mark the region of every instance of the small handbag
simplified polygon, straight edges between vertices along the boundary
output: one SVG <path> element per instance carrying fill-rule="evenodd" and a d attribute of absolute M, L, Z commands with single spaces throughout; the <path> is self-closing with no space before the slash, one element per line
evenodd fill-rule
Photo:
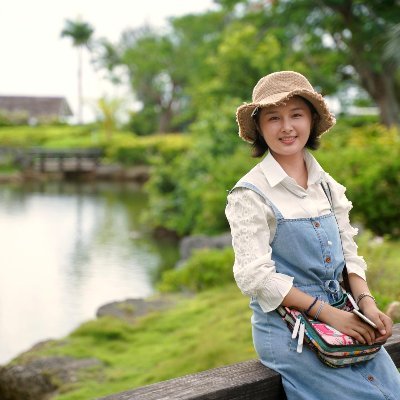
<path fill-rule="evenodd" d="M 297 351 L 301 354 L 303 341 L 315 352 L 323 363 L 331 367 L 336 368 L 345 367 L 357 363 L 367 361 L 373 359 L 384 343 L 382 342 L 366 345 L 360 343 L 353 338 L 318 320 L 313 319 L 303 312 L 283 306 L 279 306 L 276 310 L 287 324 L 292 333 L 292 339 L 298 337 Z M 330 305 L 342 310 L 352 312 L 353 306 L 346 293 L 344 293 L 342 298 L 337 302 Z"/>
<path fill-rule="evenodd" d="M 320 360 L 327 365 L 334 368 L 344 367 L 361 362 L 372 360 L 385 342 L 375 343 L 371 345 L 366 345 L 359 343 L 356 339 L 341 332 L 329 325 L 309 316 L 304 312 L 282 306 L 279 306 L 276 310 L 287 324 L 292 333 L 293 340 L 298 336 L 297 352 L 301 353 L 304 341 L 310 348 L 316 352 Z M 338 302 L 331 304 L 332 306 L 345 311 L 352 312 L 354 308 L 353 303 L 350 299 L 350 287 L 346 265 L 345 265 L 342 273 L 343 279 L 343 285 L 345 290 L 342 297 Z M 326 182 L 327 188 L 321 183 L 322 188 L 331 206 L 334 215 L 333 203 L 330 188 Z"/>

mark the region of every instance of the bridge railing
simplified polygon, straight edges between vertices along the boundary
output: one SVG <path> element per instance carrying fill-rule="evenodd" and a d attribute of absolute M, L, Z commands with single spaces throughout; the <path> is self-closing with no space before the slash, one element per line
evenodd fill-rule
<path fill-rule="evenodd" d="M 93 170 L 99 165 L 100 160 L 104 153 L 102 149 L 95 148 L 79 149 L 48 149 L 40 148 L 18 149 L 14 149 L 0 148 L 0 154 L 7 154 L 13 157 L 16 164 L 17 164 L 24 169 L 37 168 L 42 172 L 46 172 L 49 160 L 56 163 L 53 166 L 53 170 L 60 172 L 64 172 L 68 167 L 66 162 L 74 161 L 73 170 L 79 171 L 84 169 L 83 167 L 84 163 L 90 162 L 89 170 Z"/>
<path fill-rule="evenodd" d="M 205 371 L 157 383 L 101 398 L 100 400 L 221 400 L 282 400 L 286 399 L 281 382 L 280 375 L 264 366 L 257 359 Z M 400 324 L 395 324 L 394 329 L 394 335 L 386 342 L 385 347 L 397 367 L 400 368 Z"/>

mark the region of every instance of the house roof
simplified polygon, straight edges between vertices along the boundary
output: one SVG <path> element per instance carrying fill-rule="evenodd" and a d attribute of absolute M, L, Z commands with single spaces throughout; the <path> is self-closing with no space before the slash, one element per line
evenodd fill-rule
<path fill-rule="evenodd" d="M 73 115 L 68 103 L 64 97 L 50 97 L 28 96 L 0 96 L 0 110 L 4 110 L 11 113 L 18 112 L 26 112 L 30 118 L 35 117 L 65 117 Z"/>

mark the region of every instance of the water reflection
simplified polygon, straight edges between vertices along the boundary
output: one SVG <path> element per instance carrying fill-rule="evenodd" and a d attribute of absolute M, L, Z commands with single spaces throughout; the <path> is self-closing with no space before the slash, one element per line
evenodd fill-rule
<path fill-rule="evenodd" d="M 177 258 L 176 244 L 153 239 L 140 218 L 147 205 L 147 197 L 137 186 L 130 184 L 97 183 L 87 184 L 61 183 L 48 183 L 37 185 L 11 186 L 0 186 L 0 244 L 2 249 L 0 253 L 0 364 L 5 362 L 38 341 L 65 335 L 81 322 L 94 317 L 96 309 L 106 302 L 128 298 L 147 297 L 153 293 L 153 282 L 160 270 L 172 266 Z"/>

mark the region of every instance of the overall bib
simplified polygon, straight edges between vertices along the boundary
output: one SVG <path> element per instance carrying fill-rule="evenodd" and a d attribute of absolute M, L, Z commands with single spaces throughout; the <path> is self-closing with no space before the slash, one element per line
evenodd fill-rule
<path fill-rule="evenodd" d="M 344 368 L 335 369 L 327 366 L 320 361 L 315 353 L 305 345 L 301 354 L 296 352 L 297 339 L 291 339 L 291 333 L 286 324 L 276 312 L 263 312 L 255 297 L 251 298 L 250 307 L 253 311 L 251 322 L 254 346 L 261 362 L 268 367 L 280 373 L 285 391 L 288 400 L 356 400 L 360 399 L 373 400 L 400 400 L 400 375 L 386 350 L 382 348 L 373 360 Z M 294 277 L 293 285 L 312 296 L 331 304 L 340 299 L 342 292 L 339 281 L 344 265 L 344 259 L 338 226 L 333 212 L 319 217 L 291 219 L 285 219 L 277 207 L 255 186 L 246 182 L 242 182 L 235 187 L 247 187 L 261 195 L 274 212 L 277 223 L 276 232 L 271 244 L 272 256 L 277 272 Z"/>

